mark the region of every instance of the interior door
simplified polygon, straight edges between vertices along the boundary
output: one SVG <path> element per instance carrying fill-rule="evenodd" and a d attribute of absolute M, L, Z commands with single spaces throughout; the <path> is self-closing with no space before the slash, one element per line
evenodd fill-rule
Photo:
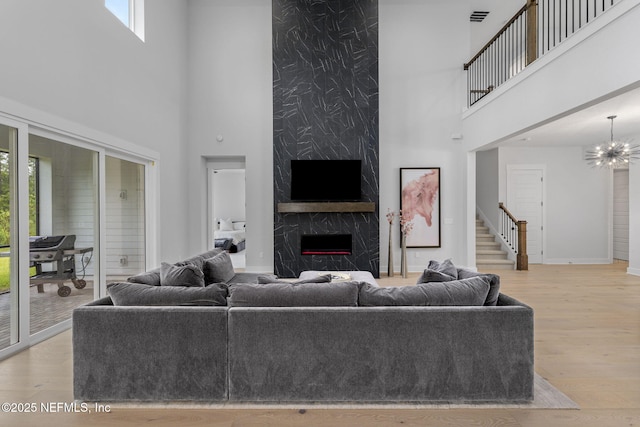
<path fill-rule="evenodd" d="M 523 220 L 527 221 L 527 246 L 528 262 L 531 264 L 538 264 L 543 263 L 543 189 L 544 171 L 542 167 L 518 165 L 507 166 L 507 207 L 518 220 Z"/>

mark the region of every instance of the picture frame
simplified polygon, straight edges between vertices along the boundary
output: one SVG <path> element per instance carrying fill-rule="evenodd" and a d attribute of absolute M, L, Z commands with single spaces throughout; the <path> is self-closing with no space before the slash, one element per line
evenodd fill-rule
<path fill-rule="evenodd" d="M 406 219 L 412 223 L 411 228 L 406 237 L 406 248 L 441 248 L 441 232 L 440 191 L 441 175 L 439 167 L 413 167 L 411 168 L 400 168 L 400 206 L 402 223 Z"/>

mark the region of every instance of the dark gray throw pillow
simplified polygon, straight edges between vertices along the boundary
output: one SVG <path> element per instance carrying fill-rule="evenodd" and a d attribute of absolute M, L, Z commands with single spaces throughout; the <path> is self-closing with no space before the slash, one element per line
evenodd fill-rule
<path fill-rule="evenodd" d="M 156 268 L 156 269 L 141 273 L 128 278 L 127 280 L 128 282 L 144 284 L 156 286 L 160 286 L 160 268 Z"/>
<path fill-rule="evenodd" d="M 229 284 L 229 291 L 228 306 L 233 307 L 293 307 L 316 306 L 357 306 L 358 294 L 360 282 L 341 282 L 339 283 L 304 283 L 300 284 L 282 283 L 274 283 L 267 286 L 263 284 Z"/>
<path fill-rule="evenodd" d="M 257 281 L 258 279 L 258 284 L 288 283 L 292 284 L 315 283 L 326 283 L 331 282 L 332 278 L 330 274 L 321 275 L 308 279 L 289 281 L 279 279 L 275 277 L 267 276 L 258 276 Z"/>
<path fill-rule="evenodd" d="M 227 252 L 222 252 L 213 257 L 204 260 L 204 265 L 203 269 L 206 283 L 225 283 L 230 281 L 235 275 L 235 271 L 230 257 Z"/>
<path fill-rule="evenodd" d="M 482 306 L 489 291 L 489 277 L 480 277 L 444 282 L 436 282 L 419 284 L 414 286 L 386 287 L 375 287 L 368 284 L 362 286 L 359 293 L 358 305 L 363 306 Z"/>
<path fill-rule="evenodd" d="M 192 264 L 178 265 L 172 265 L 164 262 L 161 264 L 160 275 L 160 282 L 161 286 L 174 286 L 197 287 L 203 287 L 205 284 L 204 279 L 204 275 L 201 269 Z"/>
<path fill-rule="evenodd" d="M 480 273 L 465 269 L 459 269 L 458 272 L 459 278 L 464 279 L 474 277 L 483 276 L 488 278 L 489 280 L 490 289 L 484 304 L 486 306 L 496 306 L 499 297 L 500 291 L 500 278 L 497 274 Z"/>
<path fill-rule="evenodd" d="M 187 305 L 209 305 L 222 306 L 226 305 L 226 298 L 228 293 L 226 284 L 212 284 L 205 287 L 155 286 L 126 282 L 111 283 L 107 285 L 107 290 L 115 306 L 164 306 Z"/>
<path fill-rule="evenodd" d="M 439 262 L 431 259 L 425 272 L 428 272 L 434 276 L 430 277 L 438 280 L 428 280 L 418 283 L 426 283 L 430 281 L 447 281 L 454 280 L 458 279 L 458 270 L 451 260 L 452 259 L 446 259 L 445 261 Z M 444 278 L 448 278 L 450 280 L 441 280 Z M 421 278 L 418 280 L 422 280 L 422 276 Z"/>
<path fill-rule="evenodd" d="M 417 279 L 417 284 L 423 283 L 434 282 L 445 282 L 458 279 L 445 273 L 439 272 L 428 268 L 423 271 L 421 276 Z"/>

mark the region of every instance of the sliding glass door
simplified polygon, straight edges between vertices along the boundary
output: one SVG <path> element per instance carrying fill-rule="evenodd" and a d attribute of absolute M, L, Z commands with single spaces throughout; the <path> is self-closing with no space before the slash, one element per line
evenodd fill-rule
<path fill-rule="evenodd" d="M 30 333 L 35 334 L 70 318 L 73 309 L 94 299 L 94 286 L 99 270 L 98 246 L 99 242 L 98 185 L 98 151 L 61 141 L 56 138 L 29 134 L 29 157 L 36 169 L 33 187 L 38 188 L 30 197 L 34 207 L 30 209 L 33 225 L 30 231 L 30 259 L 31 263 L 29 295 L 30 305 Z"/>
<path fill-rule="evenodd" d="M 106 295 L 106 283 L 119 281 L 146 270 L 147 260 L 155 242 L 147 233 L 149 212 L 146 207 L 149 199 L 147 180 L 155 176 L 148 168 L 150 161 L 130 157 L 103 147 L 96 143 L 64 135 L 11 119 L 0 114 L 0 359 L 68 328 L 73 310 L 79 306 Z"/>
<path fill-rule="evenodd" d="M 107 155 L 105 159 L 105 193 L 106 215 L 105 221 L 106 237 L 106 283 L 124 280 L 128 277 L 144 271 L 146 263 L 145 202 L 145 165 Z"/>
<path fill-rule="evenodd" d="M 0 124 L 0 350 L 8 347 L 17 343 L 19 339 L 19 303 L 18 272 L 17 237 L 16 207 L 17 209 L 16 158 L 18 135 L 18 129 Z"/>

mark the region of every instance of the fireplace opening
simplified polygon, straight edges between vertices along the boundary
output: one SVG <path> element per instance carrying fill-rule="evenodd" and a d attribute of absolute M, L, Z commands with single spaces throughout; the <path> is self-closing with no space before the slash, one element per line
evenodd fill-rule
<path fill-rule="evenodd" d="M 302 255 L 352 255 L 352 234 L 325 234 L 321 235 L 315 234 L 313 235 L 301 235 L 301 251 Z"/>

